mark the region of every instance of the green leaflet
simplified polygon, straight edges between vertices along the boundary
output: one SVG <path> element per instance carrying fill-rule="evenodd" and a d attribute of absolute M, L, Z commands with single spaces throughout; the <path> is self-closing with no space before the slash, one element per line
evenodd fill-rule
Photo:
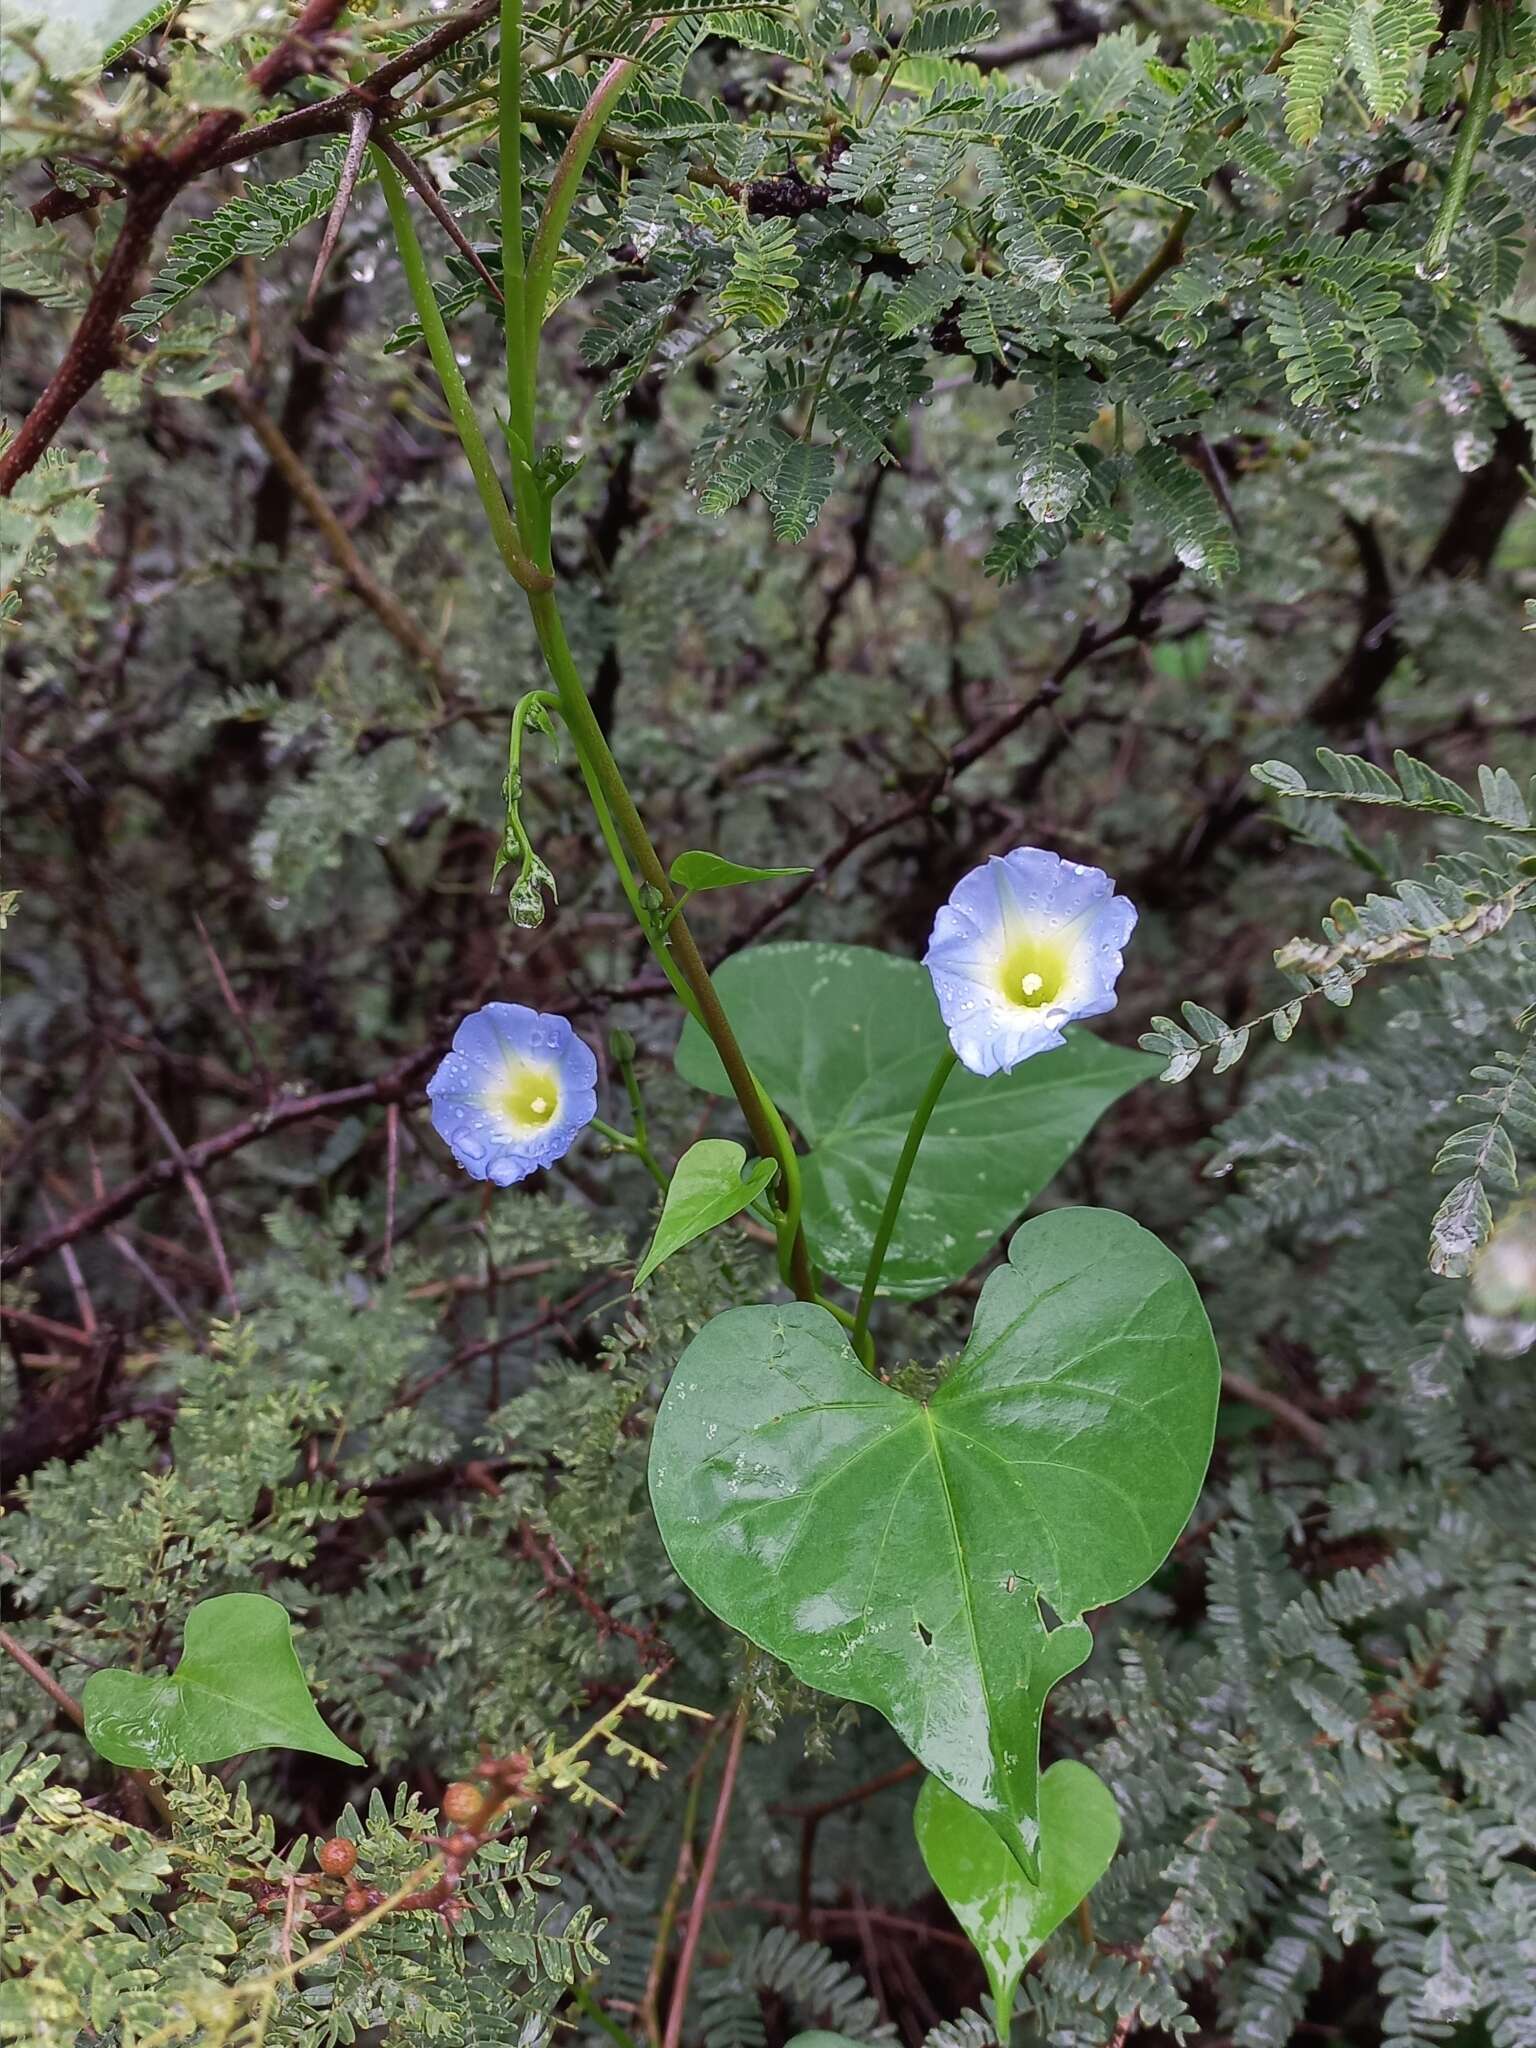
<path fill-rule="evenodd" d="M 861 1281 L 880 1213 L 913 1110 L 947 1041 L 928 974 L 920 965 L 864 948 L 790 942 L 757 948 L 726 961 L 715 978 L 721 998 L 757 1076 L 796 1124 L 810 1152 L 803 1165 L 806 1232 L 817 1264 L 851 1286 Z M 1065 1162 L 1109 1105 L 1156 1070 L 1153 1062 L 1074 1029 L 1065 1047 L 1027 1061 L 1010 1075 L 983 1079 L 960 1068 L 951 1076 L 918 1158 L 882 1277 L 882 1296 L 919 1299 L 967 1274 Z M 692 1022 L 685 1025 L 677 1055 L 677 1069 L 689 1082 L 717 1093 L 730 1093 L 712 1046 Z"/>
<path fill-rule="evenodd" d="M 742 1146 L 732 1141 L 706 1139 L 693 1144 L 679 1161 L 666 1195 L 663 1210 L 650 1248 L 635 1275 L 634 1285 L 637 1290 L 673 1252 L 738 1214 L 763 1192 L 777 1171 L 772 1161 L 757 1160 L 744 1180 L 742 1171 L 747 1157 Z"/>
<path fill-rule="evenodd" d="M 914 1811 L 914 1829 L 927 1870 L 984 1962 L 994 2000 L 999 2040 L 1007 2042 L 1016 1987 L 1030 1959 L 1105 1873 L 1118 1847 L 1121 1829 L 1114 1798 L 1100 1779 L 1082 1763 L 1061 1759 L 1040 1777 L 1040 1847 L 1038 1880 L 1028 1879 L 984 1820 L 934 1777 L 925 1781 Z"/>
<path fill-rule="evenodd" d="M 671 881 L 691 893 L 764 881 L 804 876 L 814 871 L 804 866 L 758 867 L 738 863 L 708 851 L 692 850 L 678 855 L 671 864 L 669 872 Z"/>
<path fill-rule="evenodd" d="M 179 1761 L 202 1764 L 270 1747 L 302 1750 L 360 1766 L 366 1760 L 331 1734 L 316 1709 L 293 1648 L 289 1615 L 277 1601 L 256 1594 L 229 1594 L 197 1602 L 187 1617 L 182 1658 L 173 1674 L 112 1670 L 93 1672 L 82 1694 L 87 1738 L 101 1756 L 122 1767 L 166 1770 Z"/>
<path fill-rule="evenodd" d="M 1024 1225 L 981 1292 L 970 1340 L 959 1363 L 925 1405 L 865 1373 L 828 1310 L 804 1303 L 733 1309 L 713 1319 L 685 1351 L 657 1416 L 650 1461 L 650 1492 L 664 1543 L 681 1577 L 705 1604 L 820 1690 L 879 1708 L 931 1773 L 984 1815 L 1025 1871 L 1035 1874 L 1039 1827 L 1038 1739 L 1045 1696 L 1093 1647 L 1081 1614 L 1141 1586 L 1167 1555 L 1197 1499 L 1210 1454 L 1219 1384 L 1217 1351 L 1194 1282 L 1176 1257 L 1129 1218 L 1107 1210 L 1058 1210 Z"/>

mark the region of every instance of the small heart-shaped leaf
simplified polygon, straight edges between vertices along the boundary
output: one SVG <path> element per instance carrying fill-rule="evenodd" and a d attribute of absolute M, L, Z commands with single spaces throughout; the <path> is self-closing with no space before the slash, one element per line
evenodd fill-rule
<path fill-rule="evenodd" d="M 776 1173 L 774 1162 L 757 1160 L 743 1179 L 746 1156 L 743 1147 L 733 1141 L 708 1139 L 693 1144 L 680 1158 L 666 1194 L 663 1210 L 650 1248 L 635 1275 L 634 1286 L 638 1289 L 665 1259 L 690 1242 L 739 1213 L 763 1192 Z"/>
<path fill-rule="evenodd" d="M 822 1691 L 877 1707 L 934 1775 L 987 1818 L 1029 1872 L 1035 1871 L 1039 1721 L 1049 1687 L 1088 1656 L 1093 1639 L 1079 1616 L 1140 1586 L 1166 1557 L 1196 1501 L 1210 1456 L 1219 1388 L 1217 1351 L 1194 1283 L 1176 1256 L 1124 1214 L 1085 1209 L 1053 1211 L 1017 1231 L 1005 1266 L 987 1277 L 964 1356 L 925 1405 L 865 1373 L 829 1311 L 807 1303 L 733 1309 L 713 1319 L 684 1352 L 656 1418 L 649 1481 L 660 1532 L 678 1573 L 706 1605 Z"/>
<path fill-rule="evenodd" d="M 97 1671 L 87 1680 L 82 1697 L 87 1738 L 109 1763 L 164 1771 L 180 1760 L 201 1765 L 263 1748 L 292 1748 L 359 1765 L 366 1760 L 331 1734 L 316 1709 L 293 1647 L 289 1615 L 279 1603 L 262 1595 L 232 1594 L 205 1599 L 191 1609 L 185 1626 L 183 1656 L 173 1674 Z"/>
<path fill-rule="evenodd" d="M 802 1163 L 805 1228 L 816 1264 L 844 1283 L 858 1288 L 914 1110 L 948 1042 L 929 975 L 917 963 L 859 947 L 789 942 L 751 949 L 724 962 L 715 983 L 745 1053 L 762 1084 L 795 1123 L 808 1150 Z M 881 1276 L 881 1295 L 915 1300 L 961 1278 L 985 1257 L 1118 1097 L 1157 1072 L 1157 1062 L 1073 1028 L 1064 1047 L 1029 1058 L 1011 1074 L 982 1077 L 961 1069 L 951 1073 L 916 1160 Z M 692 1020 L 684 1028 L 675 1059 L 679 1073 L 696 1086 L 729 1095 L 730 1086 L 709 1039 Z"/>
<path fill-rule="evenodd" d="M 1008 2041 L 1015 1990 L 1030 1959 L 1094 1886 L 1113 1860 L 1120 1837 L 1120 1820 L 1111 1792 L 1089 1768 L 1072 1760 L 1060 1760 L 1041 1776 L 1039 1788 L 1040 1841 L 1038 1878 L 1028 1878 L 985 1819 L 933 1777 L 925 1782 L 913 1815 L 917 1841 L 930 1876 L 975 1947 L 985 1967 L 993 1996 L 999 2040 Z"/>
<path fill-rule="evenodd" d="M 709 851 L 691 850 L 677 856 L 671 864 L 670 879 L 681 888 L 693 893 L 778 879 L 799 877 L 812 873 L 812 869 L 803 866 L 757 867 L 737 863 Z"/>

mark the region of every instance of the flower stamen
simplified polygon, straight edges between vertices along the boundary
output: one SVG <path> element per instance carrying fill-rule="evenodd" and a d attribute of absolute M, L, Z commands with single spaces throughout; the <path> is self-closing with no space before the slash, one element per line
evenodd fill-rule
<path fill-rule="evenodd" d="M 1058 1003 L 1069 974 L 1069 962 L 1062 947 L 1045 938 L 1032 936 L 1019 941 L 1004 954 L 999 964 L 999 991 L 1011 1004 L 1032 1009 L 1044 1009 Z"/>
<path fill-rule="evenodd" d="M 508 1068 L 506 1077 L 497 1093 L 496 1109 L 511 1122 L 524 1127 L 538 1128 L 548 1124 L 559 1108 L 559 1090 L 554 1078 L 548 1071 L 528 1066 L 514 1066 Z"/>

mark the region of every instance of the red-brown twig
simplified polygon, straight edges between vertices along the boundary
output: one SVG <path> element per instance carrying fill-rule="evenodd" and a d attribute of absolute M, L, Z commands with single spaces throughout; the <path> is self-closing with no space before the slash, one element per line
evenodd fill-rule
<path fill-rule="evenodd" d="M 401 1405 L 412 1405 L 443 1380 L 466 1365 L 534 1335 L 558 1321 L 566 1314 L 611 1284 L 611 1275 L 605 1272 L 595 1276 L 561 1301 L 552 1305 L 524 1324 L 499 1336 L 483 1339 L 465 1347 L 401 1396 Z"/>
<path fill-rule="evenodd" d="M 94 1337 L 99 1325 L 89 1290 L 86 1285 L 81 1267 L 72 1249 L 68 1245 L 61 1247 L 61 1259 L 76 1305 L 82 1329 L 87 1337 Z M 43 1206 L 51 1221 L 54 1215 L 53 1206 L 44 1196 Z"/>
<path fill-rule="evenodd" d="M 680 2048 L 690 1983 L 699 1942 L 725 1836 L 746 1730 L 746 1706 L 744 1701 L 736 1709 L 711 1828 L 689 1912 L 673 1990 L 672 1999 L 662 2048 Z"/>
<path fill-rule="evenodd" d="M 672 1878 L 660 1912 L 640 2010 L 643 2031 L 647 2040 L 658 2048 L 662 2042 L 661 1996 L 673 1931 L 684 1890 L 693 1875 L 695 1861 L 694 1838 L 698 1807 L 707 1766 L 724 1724 L 718 1717 L 711 1723 L 706 1740 L 690 1771 L 683 1808 L 678 1851 Z"/>
<path fill-rule="evenodd" d="M 821 1821 L 828 1816 L 860 1803 L 918 1774 L 922 1767 L 916 1759 L 909 1758 L 899 1765 L 842 1793 L 811 1805 L 778 1805 L 771 1809 L 776 1814 L 800 1819 L 802 1826 L 798 1899 L 800 1932 L 809 1939 L 813 1914 L 812 1883 L 816 1839 Z"/>
<path fill-rule="evenodd" d="M 733 934 L 721 949 L 721 958 L 733 954 L 757 939 L 871 841 L 927 815 L 957 777 L 986 756 L 1041 711 L 1049 711 L 1059 699 L 1068 680 L 1082 666 L 1121 640 L 1150 638 L 1155 629 L 1162 599 L 1183 573 L 1178 563 L 1170 563 L 1155 573 L 1130 579 L 1128 603 L 1119 618 L 1107 624 L 1086 624 L 1062 659 L 1034 692 L 976 726 L 949 750 L 941 765 L 924 777 L 914 792 L 874 818 L 854 822 L 810 874 L 788 885 Z M 666 991 L 667 983 L 658 973 L 644 973 L 605 993 L 612 1000 L 637 999 Z M 1023 771 L 1032 778 L 1055 753 L 1045 753 Z"/>
<path fill-rule="evenodd" d="M 84 1713 L 79 1704 L 8 1631 L 0 1629 L 0 1647 L 54 1702 L 77 1726 L 84 1728 Z"/>
<path fill-rule="evenodd" d="M 581 1574 L 569 1564 L 550 1540 L 540 1536 L 525 1519 L 519 1523 L 519 1539 L 524 1555 L 539 1567 L 547 1596 L 562 1595 L 571 1599 L 594 1624 L 600 1639 L 618 1633 L 633 1643 L 645 1664 L 660 1672 L 669 1667 L 673 1660 L 669 1648 L 654 1631 L 642 1629 L 611 1614 L 591 1592 Z"/>
<path fill-rule="evenodd" d="M 1326 1429 L 1287 1398 L 1262 1386 L 1242 1375 L 1223 1369 L 1221 1379 L 1223 1392 L 1230 1397 L 1265 1411 L 1321 1458 L 1332 1460 L 1333 1449 Z"/>
<path fill-rule="evenodd" d="M 147 1284 L 165 1309 L 184 1327 L 195 1342 L 199 1342 L 197 1329 L 169 1286 L 120 1231 L 108 1230 L 105 1234 L 107 1242 L 118 1256 Z"/>
<path fill-rule="evenodd" d="M 23 1646 L 17 1639 L 4 1629 L 0 1629 L 0 1649 L 30 1677 L 77 1727 L 85 1728 L 85 1715 L 80 1705 Z M 174 1817 L 165 1796 L 146 1772 L 130 1769 L 125 1774 L 164 1822 L 171 1823 Z"/>
<path fill-rule="evenodd" d="M 430 675 L 443 697 L 456 695 L 457 683 L 442 651 L 410 611 L 365 562 L 345 526 L 326 499 L 317 482 L 278 425 L 244 384 L 236 382 L 227 389 L 230 399 L 301 506 L 356 595 L 371 610 L 398 644 Z"/>
<path fill-rule="evenodd" d="M 386 1109 L 386 1206 L 384 1239 L 380 1262 L 381 1272 L 388 1274 L 392 1263 L 397 1204 L 399 1157 L 399 1131 L 400 1115 L 398 1102 L 391 1102 Z"/>
<path fill-rule="evenodd" d="M 253 1073 L 261 1086 L 265 1098 L 270 1101 L 276 1092 L 275 1083 L 263 1060 L 248 1019 L 235 993 L 219 955 L 200 916 L 194 912 L 193 921 L 201 944 L 207 957 L 222 999 L 237 1029 L 251 1061 Z"/>
<path fill-rule="evenodd" d="M 232 1309 L 239 1310 L 232 1274 L 216 1219 L 206 1193 L 186 1151 L 151 1096 L 125 1063 L 121 1069 L 132 1092 L 150 1120 L 175 1163 L 198 1216 L 212 1253 L 224 1295 Z"/>
<path fill-rule="evenodd" d="M 20 1333 L 47 1343 L 86 1353 L 91 1352 L 96 1340 L 94 1333 L 65 1324 L 35 1312 L 0 1303 L 0 1321 L 9 1324 Z"/>
<path fill-rule="evenodd" d="M 259 1113 L 185 1148 L 185 1160 L 199 1175 L 209 1165 L 291 1124 L 369 1104 L 403 1100 L 412 1092 L 419 1076 L 441 1056 L 440 1044 L 424 1046 L 374 1080 L 310 1096 L 285 1096 Z M 145 1196 L 178 1180 L 182 1168 L 169 1157 L 146 1168 L 0 1258 L 0 1272 L 11 1274 L 27 1269 L 60 1248 L 130 1212 Z"/>
<path fill-rule="evenodd" d="M 238 132 L 246 118 L 240 111 L 222 110 L 203 114 L 183 141 L 163 152 L 148 152 L 123 173 L 127 194 L 121 231 L 60 364 L 0 458 L 0 495 L 8 495 L 39 460 L 71 412 L 117 358 L 121 346 L 118 322 L 135 295 L 138 279 L 164 215 L 183 188 L 210 167 L 215 152 Z M 308 0 L 292 28 L 247 75 L 247 84 L 264 98 L 301 73 L 314 68 L 325 40 L 346 0 Z"/>

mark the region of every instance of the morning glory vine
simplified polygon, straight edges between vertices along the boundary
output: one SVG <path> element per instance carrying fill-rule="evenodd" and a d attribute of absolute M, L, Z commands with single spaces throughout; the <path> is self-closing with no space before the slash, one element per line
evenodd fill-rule
<path fill-rule="evenodd" d="M 647 1138 L 628 1042 L 615 1047 L 635 1115 L 632 1137 L 598 1119 L 598 1059 L 566 1018 L 498 1000 L 463 1020 L 429 1087 L 434 1126 L 466 1174 L 506 1188 L 557 1162 L 589 1131 L 639 1157 L 663 1188 L 660 1218 L 635 1287 L 683 1245 L 753 1208 L 773 1231 L 785 1300 L 724 1304 L 680 1358 L 655 1420 L 649 1479 L 658 1528 L 678 1574 L 704 1604 L 815 1687 L 882 1712 L 931 1774 L 915 1818 L 922 1855 L 986 1962 L 1001 2036 L 1027 1958 L 1097 1881 L 1119 1840 L 1113 1793 L 1079 1763 L 1040 1764 L 1047 1694 L 1093 1650 L 1085 1613 L 1134 1591 L 1161 1565 L 1194 1508 L 1210 1456 L 1220 1372 L 1195 1284 L 1175 1256 L 1125 1215 L 1079 1208 L 1018 1220 L 1109 1105 L 1157 1066 L 1079 1029 L 1110 1009 L 1137 913 L 1104 872 L 1021 846 L 966 874 L 938 912 L 923 964 L 866 948 L 784 944 L 755 948 L 710 974 L 689 925 L 683 899 L 702 888 L 749 885 L 769 875 L 693 849 L 665 864 L 591 705 L 565 631 L 550 541 L 554 502 L 573 466 L 539 442 L 539 346 L 564 233 L 596 142 L 635 65 L 610 64 L 571 131 L 530 245 L 522 221 L 520 4 L 503 0 L 499 62 L 506 481 L 473 408 L 398 177 L 385 156 L 376 165 L 419 325 L 503 563 L 524 594 L 551 687 L 523 695 L 509 737 L 501 866 L 515 860 L 514 923 L 537 923 L 554 885 L 524 823 L 521 757 L 527 727 L 566 733 L 616 880 L 684 1015 L 677 1070 L 697 1088 L 734 1098 L 756 1157 L 732 1139 L 701 1138 L 667 1171 Z M 969 1274 L 1007 1236 L 1007 1258 L 985 1278 L 965 1352 L 924 1401 L 898 1390 L 874 1328 L 880 1300 L 920 1301 Z"/>

